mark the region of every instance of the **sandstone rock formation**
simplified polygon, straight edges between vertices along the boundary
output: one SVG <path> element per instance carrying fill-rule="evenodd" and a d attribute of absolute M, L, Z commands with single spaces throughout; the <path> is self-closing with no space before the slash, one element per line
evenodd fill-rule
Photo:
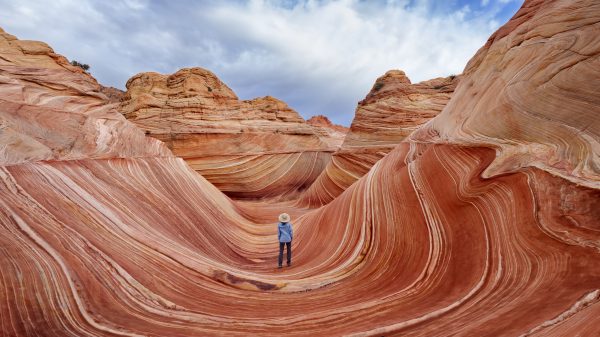
<path fill-rule="evenodd" d="M 323 205 L 331 201 L 366 173 L 372 166 L 401 142 L 409 134 L 441 112 L 444 107 L 449 100 L 459 80 L 459 76 L 452 76 L 445 78 L 438 78 L 414 84 L 409 79 L 403 71 L 393 70 L 378 78 L 366 98 L 359 103 L 355 113 L 355 117 L 340 149 L 334 153 L 331 161 L 316 181 L 303 195 L 298 202 L 302 205 L 317 206 Z"/>
<path fill-rule="evenodd" d="M 108 97 L 110 103 L 118 103 L 122 101 L 125 95 L 125 92 L 119 89 L 112 87 L 108 87 L 100 85 L 100 90 L 104 95 Z"/>
<path fill-rule="evenodd" d="M 449 142 L 472 146 L 484 146 L 493 148 L 500 153 L 484 173 L 484 177 L 499 175 L 531 166 L 539 168 L 584 186 L 600 188 L 600 167 L 598 163 L 600 156 L 600 123 L 598 107 L 598 91 L 600 68 L 598 64 L 598 2 L 582 7 L 585 2 L 576 1 L 572 4 L 552 1 L 529 1 L 514 19 L 491 36 L 487 43 L 471 60 L 464 71 L 468 78 L 460 88 L 460 97 L 477 97 L 478 99 L 453 100 L 447 109 L 427 128 L 416 134 L 412 139 L 419 140 L 431 139 L 434 133 L 437 142 Z M 578 30 L 565 23 L 569 20 L 564 14 L 554 18 L 540 17 L 552 7 L 558 7 L 566 11 L 573 10 L 573 16 L 581 26 Z"/>
<path fill-rule="evenodd" d="M 54 53 L 50 47 L 42 42 L 18 40 L 13 36 L 0 30 L 0 84 L 2 88 L 0 116 L 0 161 L 4 166 L 35 160 L 70 160 L 84 158 L 104 158 L 171 154 L 162 143 L 146 138 L 142 132 L 116 112 L 114 105 L 107 105 L 108 98 L 100 92 L 100 87 L 94 78 L 79 68 L 73 66 L 63 57 Z"/>
<path fill-rule="evenodd" d="M 2 56 L 0 59 L 0 64 L 5 65 L 12 65 L 24 67 L 30 66 L 35 68 L 62 69 L 67 69 L 73 72 L 85 73 L 82 69 L 71 65 L 66 58 L 57 54 L 45 43 L 39 41 L 19 40 L 14 36 L 5 32 L 1 27 L 0 29 L 0 51 Z"/>
<path fill-rule="evenodd" d="M 323 170 L 336 146 L 336 141 L 329 138 L 337 137 L 307 124 L 298 113 L 281 101 L 270 96 L 245 101 L 239 100 L 233 91 L 209 71 L 199 68 L 187 68 L 170 75 L 163 75 L 156 73 L 142 73 L 131 78 L 127 83 L 127 92 L 120 108 L 126 118 L 133 122 L 149 135 L 162 141 L 178 156 L 184 158 L 189 165 L 229 196 L 240 198 L 262 198 L 293 194 L 308 187 Z"/>
<path fill-rule="evenodd" d="M 305 122 L 315 128 L 317 134 L 330 148 L 339 149 L 341 146 L 349 129 L 343 126 L 332 123 L 326 116 L 322 115 L 317 115 L 312 117 Z"/>
<path fill-rule="evenodd" d="M 470 63 L 453 96 L 441 114 L 409 136 L 331 203 L 317 209 L 290 209 L 295 227 L 294 266 L 277 271 L 273 215 L 280 211 L 282 204 L 234 202 L 177 158 L 151 138 L 127 137 L 129 151 L 105 145 L 104 136 L 118 140 L 137 132 L 128 121 L 103 124 L 103 136 L 88 136 L 89 128 L 70 129 L 53 126 L 48 110 L 63 114 L 63 124 L 78 121 L 93 107 L 86 90 L 73 90 L 71 82 L 88 83 L 87 75 L 30 63 L 25 66 L 1 64 L 0 99 L 28 107 L 48 139 L 73 134 L 90 142 L 79 150 L 77 159 L 56 155 L 53 160 L 19 154 L 25 148 L 13 146 L 0 160 L 0 331 L 7 336 L 214 336 L 282 335 L 435 336 L 596 336 L 600 323 L 600 189 L 594 186 L 599 159 L 595 156 L 600 98 L 590 92 L 589 82 L 598 71 L 600 6 L 593 0 L 557 1 L 527 1 L 514 18 L 497 32 Z M 44 80 L 43 76 L 20 80 L 23 72 L 40 74 L 61 70 L 67 83 L 27 88 Z M 535 133 L 527 134 L 504 119 L 518 122 L 530 115 L 537 115 Z M 586 110 L 564 122 L 562 112 L 583 106 Z M 544 72 L 551 73 L 542 86 L 530 86 L 522 81 L 535 83 Z M 558 105 L 540 111 L 546 98 Z M 502 116 L 495 131 L 487 121 Z M 546 154 L 547 147 L 554 147 L 559 160 Z M 445 126 L 452 116 L 463 123 Z M 522 146 L 529 146 L 533 153 L 522 156 Z M 519 77 L 533 68 L 539 71 L 526 78 Z M 533 105 L 526 97 L 530 94 L 539 99 Z M 519 95 L 511 91 L 512 86 L 521 86 Z"/>
<path fill-rule="evenodd" d="M 354 119 L 344 145 L 345 149 L 354 148 L 394 147 L 409 134 L 434 117 L 445 107 L 457 85 L 459 77 L 453 75 L 446 78 L 438 78 L 414 84 L 410 80 L 403 71 L 392 70 L 377 79 L 373 87 L 364 100 L 359 103 Z"/>
<path fill-rule="evenodd" d="M 335 124 L 332 123 L 327 116 L 321 115 L 315 115 L 308 119 L 307 122 L 310 125 L 317 127 L 321 127 L 326 128 L 342 133 L 346 133 L 348 132 L 348 128 L 341 125 Z"/>

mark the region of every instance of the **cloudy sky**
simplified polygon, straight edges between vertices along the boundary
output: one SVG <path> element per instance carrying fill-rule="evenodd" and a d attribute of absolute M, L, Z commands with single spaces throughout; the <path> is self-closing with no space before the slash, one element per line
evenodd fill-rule
<path fill-rule="evenodd" d="M 403 69 L 413 82 L 461 73 L 467 62 L 492 33 L 509 19 L 522 4 L 522 0 L 364 0 L 319 1 L 315 0 L 186 1 L 116 0 L 106 1 L 80 0 L 74 1 L 0 0 L 0 27 L 19 38 L 45 41 L 65 57 L 91 65 L 91 72 L 102 84 L 124 89 L 127 80 L 138 72 L 153 71 L 169 74 L 183 67 L 199 66 L 213 71 L 243 99 L 269 95 L 284 100 L 306 118 L 323 113 L 338 124 L 350 125 L 356 104 L 368 93 L 376 78 L 391 69 Z"/>

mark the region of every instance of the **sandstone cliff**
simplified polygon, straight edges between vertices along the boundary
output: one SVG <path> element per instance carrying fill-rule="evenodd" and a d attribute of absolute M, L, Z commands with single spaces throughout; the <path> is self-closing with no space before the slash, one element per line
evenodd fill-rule
<path fill-rule="evenodd" d="M 551 1 L 528 1 L 514 18 L 489 38 L 488 42 L 470 61 L 464 72 L 470 78 L 457 88 L 457 96 L 478 98 L 452 100 L 447 109 L 426 128 L 411 137 L 416 140 L 430 139 L 434 133 L 436 142 L 449 142 L 472 146 L 484 146 L 493 148 L 500 153 L 484 173 L 485 177 L 504 174 L 525 167 L 537 167 L 581 185 L 600 189 L 600 167 L 597 163 L 600 156 L 600 121 L 598 113 L 598 89 L 600 68 L 598 64 L 598 45 L 599 33 L 597 21 L 598 2 L 583 6 L 586 2 L 575 1 L 571 4 Z M 562 14 L 552 18 L 545 16 L 553 6 L 574 13 Z M 580 27 L 576 29 L 568 23 L 570 14 Z"/>
<path fill-rule="evenodd" d="M 123 118 L 116 110 L 114 105 L 106 105 L 109 99 L 100 92 L 100 87 L 95 79 L 78 67 L 73 66 L 62 56 L 55 54 L 49 46 L 42 42 L 17 40 L 15 37 L 0 30 L 0 84 L 2 88 L 0 116 L 0 163 L 6 165 L 39 160 L 70 160 L 82 158 L 103 158 L 150 155 L 163 155 L 169 152 L 160 142 L 146 138 L 142 132 Z M 135 143 L 143 143 L 145 146 L 136 146 Z"/>
<path fill-rule="evenodd" d="M 314 128 L 318 136 L 330 147 L 338 150 L 341 146 L 349 129 L 345 127 L 340 125 L 334 124 L 325 116 L 321 115 L 312 116 L 309 120 L 305 121 Z"/>
<path fill-rule="evenodd" d="M 323 170 L 336 146 L 335 140 L 330 142 L 331 135 L 308 125 L 300 115 L 283 102 L 270 96 L 248 100 L 240 100 L 230 88 L 209 71 L 199 68 L 187 68 L 170 75 L 163 75 L 156 73 L 142 73 L 131 78 L 127 83 L 127 91 L 120 108 L 125 117 L 142 129 L 149 135 L 162 141 L 178 156 L 184 158 L 191 167 L 228 195 L 240 198 L 259 198 L 292 195 L 309 186 Z M 256 177 L 269 177 L 260 180 Z"/>
<path fill-rule="evenodd" d="M 371 90 L 363 101 L 359 102 L 353 121 L 341 147 L 333 156 L 331 161 L 316 181 L 303 195 L 299 201 L 300 205 L 320 206 L 331 201 L 367 172 L 372 166 L 401 142 L 408 135 L 441 112 L 444 107 L 451 97 L 460 77 L 455 75 L 445 78 L 438 78 L 414 84 L 410 80 L 403 71 L 391 70 L 376 80 Z"/>

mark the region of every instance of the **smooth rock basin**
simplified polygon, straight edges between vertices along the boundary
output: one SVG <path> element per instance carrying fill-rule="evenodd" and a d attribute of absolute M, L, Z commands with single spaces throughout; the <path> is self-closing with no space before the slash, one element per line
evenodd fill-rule
<path fill-rule="evenodd" d="M 390 140 L 385 151 L 329 152 L 323 156 L 346 156 L 344 162 L 323 158 L 297 165 L 282 157 L 260 158 L 242 168 L 249 176 L 235 170 L 205 179 L 188 159 L 179 157 L 166 144 L 124 117 L 123 104 L 112 103 L 95 80 L 41 42 L 21 41 L 0 29 L 0 332 L 5 336 L 339 336 L 597 336 L 600 332 L 600 102 L 598 87 L 600 71 L 600 3 L 592 0 L 564 1 L 527 1 L 509 22 L 497 31 L 470 61 L 450 97 L 416 129 L 400 136 L 404 128 L 377 132 L 382 105 L 404 111 L 389 95 L 375 109 L 358 116 L 352 138 L 369 148 L 374 141 Z M 284 210 L 291 215 L 295 231 L 292 267 L 277 269 L 276 217 Z M 291 121 L 309 134 L 284 138 L 302 140 L 285 145 L 305 154 L 306 138 L 319 143 L 325 135 L 298 121 Z M 215 85 L 214 94 L 239 105 L 227 91 Z M 270 143 L 268 134 L 253 135 L 258 147 Z M 227 167 L 217 156 L 198 165 Z M 271 172 L 285 172 L 294 182 L 272 179 Z M 283 195 L 298 180 L 308 186 Z M 237 197 L 223 193 L 226 186 L 243 194 Z M 319 163 L 318 175 L 305 172 Z"/>

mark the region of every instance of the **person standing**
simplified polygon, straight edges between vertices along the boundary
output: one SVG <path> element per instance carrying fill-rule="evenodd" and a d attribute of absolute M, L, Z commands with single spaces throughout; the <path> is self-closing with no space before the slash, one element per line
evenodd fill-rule
<path fill-rule="evenodd" d="M 279 247 L 278 268 L 282 268 L 284 246 L 287 247 L 287 266 L 291 266 L 291 255 L 292 257 L 291 248 L 291 243 L 293 239 L 293 232 L 290 216 L 286 213 L 279 214 L 278 233 Z"/>

